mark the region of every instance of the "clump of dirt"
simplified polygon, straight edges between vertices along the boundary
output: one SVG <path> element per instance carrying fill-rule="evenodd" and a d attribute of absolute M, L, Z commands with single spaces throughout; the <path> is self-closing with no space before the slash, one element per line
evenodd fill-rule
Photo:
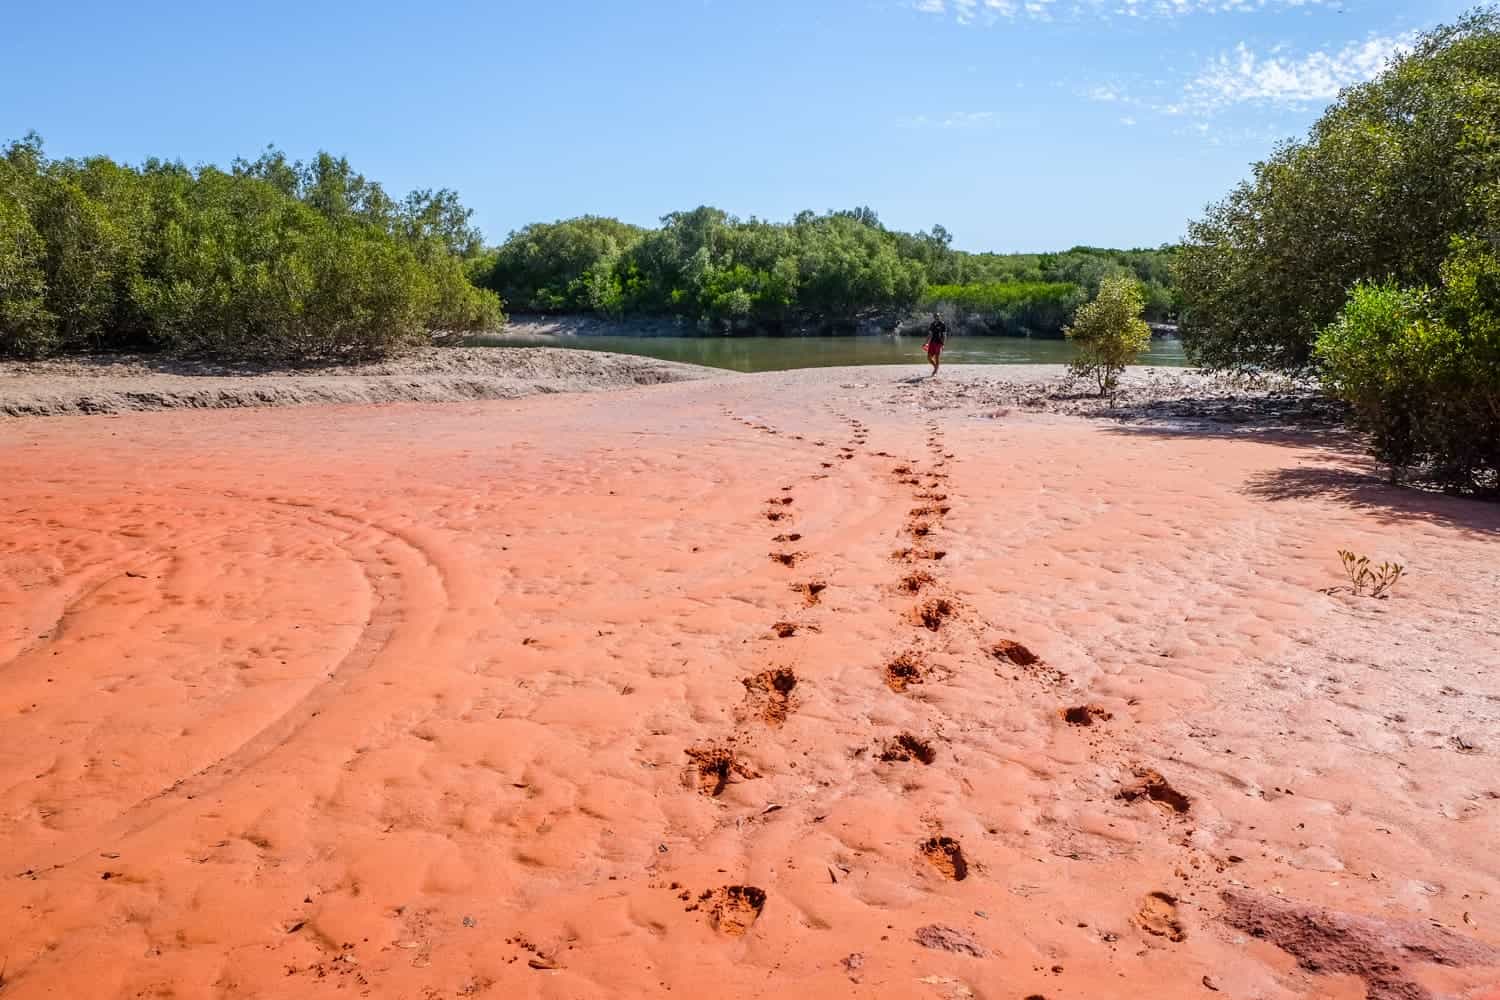
<path fill-rule="evenodd" d="M 1186 931 L 1178 917 L 1177 906 L 1177 899 L 1168 893 L 1158 891 L 1147 894 L 1133 919 L 1135 923 L 1150 934 L 1166 937 L 1171 941 L 1178 942 L 1185 940 L 1187 936 Z"/>
<path fill-rule="evenodd" d="M 930 631 L 939 631 L 945 622 L 956 614 L 957 610 L 953 602 L 946 598 L 934 598 L 925 602 L 916 608 L 914 612 L 917 621 L 924 627 Z"/>
<path fill-rule="evenodd" d="M 1136 782 L 1121 789 L 1117 794 L 1117 798 L 1127 801 L 1135 801 L 1145 799 L 1158 804 L 1177 814 L 1185 814 L 1191 809 L 1191 802 L 1190 798 L 1174 789 L 1159 772 L 1147 769 L 1136 771 Z"/>
<path fill-rule="evenodd" d="M 1224 892 L 1221 897 L 1227 906 L 1222 918 L 1232 926 L 1273 944 L 1295 957 L 1305 971 L 1358 976 L 1365 982 L 1367 1000 L 1433 1000 L 1433 994 L 1418 982 L 1412 967 L 1423 964 L 1460 967 L 1500 965 L 1500 949 L 1429 924 L 1363 916 L 1246 893 Z"/>
<path fill-rule="evenodd" d="M 968 866 L 960 845 L 954 838 L 943 836 L 935 836 L 930 838 L 921 845 L 921 852 L 930 864 L 940 872 L 944 877 L 954 881 L 963 881 L 968 875 Z"/>
<path fill-rule="evenodd" d="M 696 772 L 696 783 L 700 793 L 713 797 L 720 795 L 733 775 L 749 780 L 761 777 L 749 765 L 740 760 L 733 747 L 723 744 L 709 743 L 696 746 L 684 751 L 691 761 L 688 778 L 692 782 Z"/>
<path fill-rule="evenodd" d="M 780 543 L 793 543 L 801 540 L 802 536 L 800 533 L 785 533 L 773 537 L 773 542 Z"/>
<path fill-rule="evenodd" d="M 768 557 L 773 561 L 788 568 L 794 568 L 799 560 L 804 557 L 805 553 L 795 552 L 771 552 Z"/>
<path fill-rule="evenodd" d="M 915 571 L 903 577 L 900 582 L 901 589 L 913 594 L 919 593 L 922 589 L 935 583 L 935 578 L 929 573 L 925 571 Z"/>
<path fill-rule="evenodd" d="M 904 548 L 893 551 L 892 556 L 894 560 L 905 562 L 912 562 L 924 560 L 941 561 L 948 554 L 943 550 L 936 550 L 929 548 Z"/>
<path fill-rule="evenodd" d="M 768 521 L 774 522 L 779 522 L 791 515 L 778 510 L 769 510 L 765 515 Z"/>
<path fill-rule="evenodd" d="M 904 692 L 910 685 L 923 683 L 925 679 L 925 668 L 920 656 L 912 650 L 901 654 L 887 664 L 885 670 L 885 679 L 888 687 L 898 693 Z"/>
<path fill-rule="evenodd" d="M 758 887 L 742 885 L 729 885 L 706 892 L 699 898 L 707 907 L 710 923 L 717 931 L 733 937 L 743 936 L 758 918 L 764 907 L 767 896 L 766 892 Z"/>
<path fill-rule="evenodd" d="M 928 491 L 916 493 L 916 499 L 937 502 L 947 501 L 948 497 L 947 494 Z"/>
<path fill-rule="evenodd" d="M 769 725 L 780 726 L 797 706 L 792 694 L 798 682 L 794 671 L 787 667 L 776 667 L 742 680 L 746 690 L 746 709 L 749 714 L 757 715 Z"/>
<path fill-rule="evenodd" d="M 773 497 L 767 499 L 765 502 L 770 505 L 790 505 L 794 503 L 794 498 L 790 497 Z"/>
<path fill-rule="evenodd" d="M 1061 709 L 1060 714 L 1064 721 L 1071 725 L 1087 727 L 1092 725 L 1096 721 L 1109 721 L 1113 715 L 1101 706 L 1092 705 L 1076 706 Z"/>
<path fill-rule="evenodd" d="M 969 955 L 978 958 L 985 958 L 989 954 L 967 931 L 935 924 L 921 927 L 914 932 L 913 940 L 918 944 L 928 948 Z"/>
<path fill-rule="evenodd" d="M 772 624 L 771 629 L 778 638 L 789 638 L 795 636 L 799 629 L 799 625 L 793 622 L 785 621 L 780 621 Z"/>
<path fill-rule="evenodd" d="M 913 537 L 922 538 L 929 536 L 934 529 L 930 523 L 923 521 L 916 521 L 908 524 L 907 529 Z"/>
<path fill-rule="evenodd" d="M 820 603 L 820 594 L 827 589 L 827 583 L 819 581 L 810 581 L 791 585 L 792 589 L 802 595 L 807 606 L 812 606 Z"/>
<path fill-rule="evenodd" d="M 909 733 L 902 733 L 886 742 L 879 756 L 880 760 L 888 762 L 904 762 L 917 761 L 927 766 L 934 762 L 936 754 L 930 743 Z"/>

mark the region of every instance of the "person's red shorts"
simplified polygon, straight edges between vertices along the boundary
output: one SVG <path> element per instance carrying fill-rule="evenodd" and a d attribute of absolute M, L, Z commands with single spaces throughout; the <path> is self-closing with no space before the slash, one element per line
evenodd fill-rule
<path fill-rule="evenodd" d="M 929 343 L 926 348 L 927 353 L 930 358 L 934 358 L 939 357 L 943 349 L 943 344 Z"/>

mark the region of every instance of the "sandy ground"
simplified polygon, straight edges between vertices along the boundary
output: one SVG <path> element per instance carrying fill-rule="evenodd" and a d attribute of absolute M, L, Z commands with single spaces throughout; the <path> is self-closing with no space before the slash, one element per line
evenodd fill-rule
<path fill-rule="evenodd" d="M 5 498 L 0 527 L 0 956 L 4 997 L 834 997 L 1471 998 L 1500 996 L 1500 678 L 1500 508 L 1385 487 L 1336 431 L 1291 434 L 1256 423 L 1117 423 L 1010 405 L 991 373 L 957 373 L 931 384 L 888 368 L 722 378 L 511 401 L 61 417 L 0 423 Z M 1408 565 L 1389 601 L 1340 593 L 1339 547 Z"/>
<path fill-rule="evenodd" d="M 206 409 L 411 401 L 434 402 L 518 398 L 535 394 L 588 391 L 685 380 L 719 373 L 712 369 L 625 355 L 544 348 L 442 348 L 421 349 L 389 361 L 346 365 L 322 365 L 310 368 L 205 362 L 152 356 L 103 356 L 30 362 L 0 360 L 0 417 L 114 413 L 162 409 Z"/>

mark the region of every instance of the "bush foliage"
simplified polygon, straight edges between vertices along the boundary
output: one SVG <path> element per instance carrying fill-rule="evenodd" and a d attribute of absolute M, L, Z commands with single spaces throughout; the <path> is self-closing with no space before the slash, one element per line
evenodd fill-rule
<path fill-rule="evenodd" d="M 1459 491 L 1500 493 L 1500 112 L 1500 9 L 1478 9 L 1421 37 L 1411 52 L 1392 61 L 1374 81 L 1345 90 L 1302 142 L 1287 144 L 1193 228 L 1177 262 L 1185 311 L 1184 339 L 1190 355 L 1215 368 L 1258 367 L 1318 371 L 1371 433 L 1373 452 L 1399 476 L 1416 476 Z"/>
<path fill-rule="evenodd" d="M 1410 289 L 1387 283 L 1357 285 L 1339 318 L 1322 333 L 1315 348 L 1331 390 L 1352 404 L 1357 420 L 1370 431 L 1373 453 L 1399 476 L 1413 476 L 1462 492 L 1500 494 L 1500 258 L 1488 244 L 1467 242 L 1459 244 L 1442 269 L 1442 286 L 1437 289 Z"/>
<path fill-rule="evenodd" d="M 1150 328 L 1142 318 L 1145 302 L 1140 284 L 1132 277 L 1118 275 L 1104 279 L 1095 298 L 1079 308 L 1073 322 L 1065 331 L 1066 337 L 1078 347 L 1077 359 L 1070 365 L 1070 373 L 1076 377 L 1090 377 L 1095 379 L 1101 395 L 1114 390 L 1120 373 L 1150 344 Z"/>
<path fill-rule="evenodd" d="M 1183 341 L 1192 358 L 1210 367 L 1304 370 L 1313 363 L 1313 345 L 1320 331 L 1336 318 L 1357 281 L 1390 281 L 1411 287 L 1436 286 L 1454 238 L 1500 231 L 1500 131 L 1500 13 L 1486 7 L 1422 36 L 1411 52 L 1396 59 L 1373 81 L 1345 89 L 1302 141 L 1284 143 L 1241 184 L 1191 226 L 1175 266 L 1183 302 Z"/>
<path fill-rule="evenodd" d="M 427 339 L 430 331 L 490 328 L 503 321 L 498 298 L 468 281 L 465 258 L 479 251 L 479 237 L 452 191 L 417 191 L 398 203 L 340 159 L 322 153 L 309 164 L 292 163 L 273 149 L 255 161 L 237 161 L 229 172 L 152 160 L 136 169 L 99 157 L 82 160 L 48 160 L 37 137 L 29 136 L 0 150 L 0 354 L 35 356 L 82 350 L 144 349 L 263 359 L 377 356 Z"/>
<path fill-rule="evenodd" d="M 953 250 L 949 233 L 940 226 L 916 234 L 889 230 L 868 207 L 819 215 L 804 211 L 787 224 L 737 219 L 716 208 L 702 207 L 665 216 L 659 229 L 642 229 L 613 219 L 590 216 L 529 226 L 514 233 L 495 253 L 490 271 L 477 280 L 500 294 L 514 309 L 550 313 L 588 312 L 603 315 L 677 315 L 707 330 L 781 332 L 808 325 L 845 330 L 864 318 L 894 318 L 915 307 L 946 307 L 973 318 L 971 325 L 987 332 L 1059 334 L 1071 311 L 1110 273 L 1134 274 L 1155 290 L 1155 304 L 1164 319 L 1174 307 L 1168 251 L 1120 251 L 1077 248 L 1064 254 L 980 255 Z"/>

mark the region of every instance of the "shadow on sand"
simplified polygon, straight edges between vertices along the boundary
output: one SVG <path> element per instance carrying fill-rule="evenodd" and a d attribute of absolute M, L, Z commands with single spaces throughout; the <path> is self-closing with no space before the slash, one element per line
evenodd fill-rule
<path fill-rule="evenodd" d="M 1383 468 L 1366 454 L 1361 436 L 1342 428 L 1325 426 L 1306 428 L 1228 426 L 1209 424 L 1198 426 L 1122 425 L 1111 429 L 1114 434 L 1168 438 L 1192 436 L 1275 444 L 1303 449 L 1308 463 L 1276 469 L 1249 477 L 1240 492 L 1267 502 L 1317 500 L 1335 503 L 1369 515 L 1383 525 L 1426 523 L 1448 526 L 1483 536 L 1500 534 L 1500 503 L 1451 495 L 1415 486 L 1390 482 Z"/>

